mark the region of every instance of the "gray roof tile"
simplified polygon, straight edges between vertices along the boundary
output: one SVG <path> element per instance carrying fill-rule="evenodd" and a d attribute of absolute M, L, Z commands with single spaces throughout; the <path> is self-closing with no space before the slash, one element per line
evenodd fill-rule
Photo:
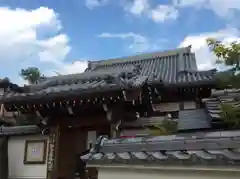
<path fill-rule="evenodd" d="M 90 62 L 92 67 L 88 71 L 106 70 L 110 68 L 121 68 L 125 67 L 129 65 L 135 65 L 141 67 L 141 76 L 147 76 L 149 82 L 154 82 L 159 83 L 160 81 L 166 84 L 192 83 L 201 82 L 205 82 L 212 81 L 215 72 L 214 70 L 206 71 L 197 71 L 195 56 L 194 54 L 190 52 L 188 48 L 179 49 L 168 52 L 170 53 L 165 52 L 153 54 L 149 54 L 148 58 L 142 56 L 128 57 L 120 59 L 108 60 L 96 62 Z"/>
<path fill-rule="evenodd" d="M 88 164 L 98 164 L 102 165 L 111 164 L 172 164 L 214 164 L 218 165 L 225 164 L 230 164 L 228 163 L 239 165 L 240 163 L 240 131 L 230 132 L 217 132 L 193 134 L 175 135 L 170 136 L 148 137 L 125 139 L 116 139 L 108 140 L 103 138 L 99 139 L 95 148 L 91 150 L 91 152 L 80 158 Z"/>
<path fill-rule="evenodd" d="M 145 54 L 136 56 L 116 59 L 93 62 L 89 62 L 89 68 L 83 73 L 67 75 L 63 75 L 47 78 L 38 84 L 27 86 L 25 93 L 9 93 L 2 99 L 3 101 L 10 100 L 19 100 L 36 98 L 40 98 L 47 95 L 54 95 L 52 96 L 61 95 L 59 96 L 66 95 L 72 92 L 80 94 L 84 93 L 101 92 L 141 87 L 145 83 L 149 83 L 158 84 L 162 83 L 166 85 L 184 85 L 213 83 L 215 71 L 214 70 L 206 71 L 197 71 L 196 62 L 194 53 L 190 53 L 190 47 L 185 48 L 181 48 L 169 51 Z"/>
<path fill-rule="evenodd" d="M 178 130 L 195 129 L 204 129 L 211 128 L 211 126 L 210 122 L 209 117 L 206 113 L 204 109 L 196 109 L 194 110 L 180 110 L 179 112 L 178 129 Z"/>
<path fill-rule="evenodd" d="M 178 118 L 175 118 L 171 120 L 176 120 L 178 123 L 177 129 L 180 131 L 181 130 L 202 129 L 206 129 L 211 128 L 211 120 L 205 110 L 206 109 L 193 109 L 189 110 L 182 110 L 178 111 Z M 133 121 L 125 121 L 122 125 L 123 128 L 129 127 L 138 128 L 147 127 L 151 127 L 162 124 L 162 122 L 166 116 L 158 116 L 154 117 L 141 117 L 137 120 Z"/>
<path fill-rule="evenodd" d="M 22 135 L 33 134 L 40 133 L 40 129 L 36 126 L 34 125 L 30 125 L 28 126 L 20 126 L 4 127 L 5 126 L 1 127 L 0 128 L 0 136 L 7 136 L 18 135 Z"/>
<path fill-rule="evenodd" d="M 137 74 L 137 70 L 138 70 L 135 66 L 131 65 L 128 66 L 123 68 L 119 68 L 113 69 L 115 68 L 111 68 L 104 70 L 94 71 L 75 74 L 63 75 L 51 77 L 48 78 L 42 82 L 38 84 L 31 85 L 29 86 L 31 91 L 37 91 L 48 88 L 49 87 L 58 87 L 62 85 L 66 85 L 70 86 L 72 84 L 83 84 L 89 82 L 94 82 L 98 81 L 105 80 L 112 77 L 112 78 L 125 75 L 130 75 L 134 76 Z"/>
<path fill-rule="evenodd" d="M 142 117 L 134 121 L 126 121 L 123 123 L 123 127 L 137 127 L 135 128 L 142 127 L 149 127 L 161 124 L 165 117 L 163 116 L 159 116 L 157 117 Z"/>
<path fill-rule="evenodd" d="M 212 118 L 213 120 L 216 119 L 220 119 L 221 117 L 220 115 L 221 111 L 220 106 L 223 102 L 224 103 L 235 105 L 240 105 L 240 90 L 236 89 L 230 89 L 228 90 L 214 90 L 212 91 L 212 95 L 211 97 L 207 99 L 203 99 L 204 102 L 208 113 Z"/>
<path fill-rule="evenodd" d="M 46 96 L 49 98 L 51 96 L 63 95 L 70 94 L 66 92 L 82 94 L 90 93 L 95 92 L 102 92 L 114 90 L 125 90 L 129 89 L 140 88 L 147 81 L 147 77 L 140 75 L 136 68 L 132 66 L 129 66 L 122 69 L 112 70 L 114 69 L 102 70 L 94 72 L 86 72 L 81 74 L 69 75 L 62 77 L 53 77 L 48 79 L 40 84 L 30 86 L 30 92 L 26 93 L 9 93 L 3 96 L 2 95 L 2 100 L 7 101 L 12 100 L 16 101 L 26 99 L 27 96 L 29 100 L 34 99 L 40 99 Z"/>

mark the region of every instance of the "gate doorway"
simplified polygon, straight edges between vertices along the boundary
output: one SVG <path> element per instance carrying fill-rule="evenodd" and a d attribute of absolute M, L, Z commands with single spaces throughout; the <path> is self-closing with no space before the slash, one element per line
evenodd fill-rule
<path fill-rule="evenodd" d="M 76 163 L 77 157 L 78 154 L 83 152 L 86 150 L 87 132 L 88 131 L 82 131 L 81 129 L 77 128 L 60 127 L 59 130 L 58 138 L 56 156 L 57 154 L 56 160 L 56 164 L 55 177 L 58 178 L 69 179 L 73 179 L 75 174 Z"/>

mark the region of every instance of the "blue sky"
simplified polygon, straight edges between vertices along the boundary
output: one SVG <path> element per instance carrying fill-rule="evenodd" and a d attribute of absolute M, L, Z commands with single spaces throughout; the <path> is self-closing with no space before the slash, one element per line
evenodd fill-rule
<path fill-rule="evenodd" d="M 42 72 L 47 75 L 55 75 L 56 72 L 63 74 L 82 72 L 86 67 L 88 60 L 108 59 L 113 57 L 133 55 L 139 53 L 158 51 L 175 48 L 182 46 L 192 45 L 192 51 L 196 53 L 198 66 L 201 69 L 214 68 L 214 58 L 206 46 L 205 39 L 209 37 L 215 37 L 227 42 L 235 40 L 239 40 L 239 30 L 240 24 L 238 20 L 240 7 L 240 0 L 234 0 L 135 0 L 40 0 L 27 0 L 23 1 L 15 0 L 0 0 L 0 55 L 2 62 L 0 73 L 0 77 L 10 77 L 11 81 L 21 84 L 25 82 L 19 77 L 19 69 L 31 66 L 39 67 Z"/>

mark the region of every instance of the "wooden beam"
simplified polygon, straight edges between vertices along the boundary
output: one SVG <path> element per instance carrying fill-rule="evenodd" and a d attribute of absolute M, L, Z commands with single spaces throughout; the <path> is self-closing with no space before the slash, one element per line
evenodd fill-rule
<path fill-rule="evenodd" d="M 106 104 L 103 104 L 103 108 L 106 113 L 108 110 L 108 108 Z"/>
<path fill-rule="evenodd" d="M 42 119 L 44 118 L 42 117 L 40 111 L 36 110 L 35 112 L 37 116 L 41 118 Z"/>
<path fill-rule="evenodd" d="M 86 117 L 76 117 L 60 118 L 56 121 L 62 125 L 60 126 L 65 126 L 67 128 L 68 126 L 77 127 L 86 127 L 97 126 L 108 125 L 109 123 L 108 119 L 107 121 L 105 114 L 104 116 L 100 116 Z M 49 120 L 51 120 L 50 118 Z"/>
<path fill-rule="evenodd" d="M 125 91 L 125 99 L 126 101 L 130 101 L 139 100 L 137 99 L 141 98 L 141 89 L 137 89 L 139 90 L 129 91 Z"/>
<path fill-rule="evenodd" d="M 122 121 L 120 119 L 116 125 L 116 128 L 114 128 L 118 131 L 119 131 L 119 127 L 122 123 Z"/>
<path fill-rule="evenodd" d="M 68 111 L 70 115 L 73 115 L 74 113 L 71 107 L 67 107 Z"/>

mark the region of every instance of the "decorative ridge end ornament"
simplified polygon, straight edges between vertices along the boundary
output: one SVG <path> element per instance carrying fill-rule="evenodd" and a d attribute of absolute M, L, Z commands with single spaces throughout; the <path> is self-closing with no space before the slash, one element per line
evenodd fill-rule
<path fill-rule="evenodd" d="M 84 72 L 88 71 L 89 70 L 93 69 L 93 65 L 92 61 L 88 61 L 88 63 L 87 67 Z"/>
<path fill-rule="evenodd" d="M 192 47 L 192 45 L 189 45 L 187 48 L 187 49 L 190 54 Z"/>

